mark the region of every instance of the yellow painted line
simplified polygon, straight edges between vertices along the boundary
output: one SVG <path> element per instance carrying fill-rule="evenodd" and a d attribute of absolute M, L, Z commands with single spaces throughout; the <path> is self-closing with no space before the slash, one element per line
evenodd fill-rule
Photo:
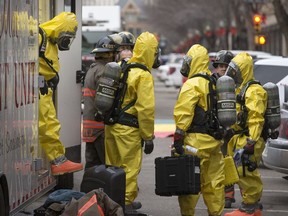
<path fill-rule="evenodd" d="M 161 132 L 166 132 L 173 131 L 174 133 L 175 129 L 175 124 L 155 124 L 155 126 L 154 130 L 158 132 L 158 131 Z"/>
<path fill-rule="evenodd" d="M 154 131 L 155 136 L 158 138 L 163 138 L 168 137 L 174 134 L 175 130 L 175 128 L 176 128 L 174 123 L 172 124 L 155 124 Z"/>

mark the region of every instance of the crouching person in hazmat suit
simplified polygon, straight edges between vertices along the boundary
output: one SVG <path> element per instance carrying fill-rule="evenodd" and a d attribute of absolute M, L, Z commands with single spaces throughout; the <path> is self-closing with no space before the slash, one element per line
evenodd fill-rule
<path fill-rule="evenodd" d="M 52 175 L 59 175 L 79 171 L 83 169 L 83 165 L 80 163 L 75 163 L 69 160 L 65 156 L 65 148 L 60 139 L 60 134 L 59 134 L 61 126 L 59 120 L 57 119 L 56 112 L 53 101 L 53 92 L 56 88 L 59 81 L 58 73 L 60 69 L 58 54 L 58 50 L 63 51 L 69 50 L 72 42 L 76 34 L 78 23 L 74 13 L 66 12 L 62 12 L 49 21 L 40 24 L 39 33 L 39 42 L 40 46 L 39 53 L 39 74 L 45 77 L 44 86 L 40 88 L 39 111 L 39 141 L 47 156 L 51 164 L 51 169 Z"/>
<path fill-rule="evenodd" d="M 176 126 L 176 130 L 174 136 L 174 142 L 173 146 L 178 154 L 191 154 L 185 150 L 185 145 L 190 146 L 199 150 L 194 154 L 200 158 L 200 172 L 201 192 L 203 196 L 204 202 L 208 209 L 209 216 L 220 216 L 224 208 L 224 164 L 223 154 L 221 152 L 222 137 L 217 135 L 217 126 L 209 125 L 210 119 L 208 116 L 212 116 L 210 112 L 213 101 L 209 96 L 214 92 L 216 81 L 211 72 L 208 68 L 209 64 L 209 56 L 206 48 L 198 44 L 194 44 L 183 58 L 183 62 L 181 72 L 183 76 L 188 77 L 187 81 L 183 84 L 174 108 L 174 118 Z M 178 199 L 182 216 L 194 216 L 197 203 L 199 198 L 199 195 L 179 195 Z"/>
<path fill-rule="evenodd" d="M 127 63 L 136 63 L 142 65 L 142 67 L 131 68 L 128 74 L 127 82 L 127 89 L 123 99 L 123 103 L 121 107 L 124 112 L 120 116 L 118 122 L 112 125 L 105 125 L 105 153 L 106 164 L 117 166 L 123 168 L 126 174 L 125 210 L 133 210 L 141 208 L 141 203 L 134 201 L 138 194 L 137 178 L 141 168 L 142 158 L 142 146 L 144 146 L 144 153 L 148 154 L 152 153 L 154 146 L 153 142 L 154 136 L 154 118 L 155 108 L 154 85 L 153 77 L 151 73 L 152 67 L 155 68 L 160 66 L 158 57 L 159 51 L 158 46 L 158 42 L 154 35 L 148 32 L 143 32 L 137 39 L 133 51 L 133 56 Z"/>
<path fill-rule="evenodd" d="M 267 105 L 267 93 L 261 85 L 252 83 L 246 91 L 244 98 L 244 103 L 240 103 L 239 99 L 240 99 L 239 95 L 241 91 L 246 88 L 246 84 L 254 79 L 253 70 L 253 58 L 248 54 L 244 52 L 235 56 L 230 62 L 225 75 L 231 76 L 234 80 L 236 85 L 236 91 L 237 101 L 236 105 L 237 113 L 237 124 L 233 125 L 233 134 L 228 143 L 228 155 L 233 156 L 239 173 L 239 180 L 238 184 L 242 195 L 242 202 L 238 210 L 228 213 L 224 216 L 262 216 L 261 207 L 258 202 L 262 196 L 263 184 L 257 166 L 259 164 L 265 145 L 264 139 L 261 135 L 265 121 L 265 113 Z M 238 160 L 235 155 L 239 154 Z"/>

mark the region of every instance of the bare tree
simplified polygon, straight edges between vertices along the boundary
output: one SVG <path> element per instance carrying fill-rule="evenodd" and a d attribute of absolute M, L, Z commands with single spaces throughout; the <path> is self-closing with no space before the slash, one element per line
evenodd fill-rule
<path fill-rule="evenodd" d="M 253 27 L 253 22 L 252 18 L 254 13 L 261 11 L 262 6 L 269 4 L 268 2 L 251 1 L 239 0 L 219 0 L 215 1 L 207 0 L 179 0 L 175 1 L 159 0 L 154 0 L 155 4 L 154 7 L 148 7 L 144 8 L 153 31 L 165 36 L 170 46 L 181 44 L 196 30 L 202 33 L 202 43 L 208 42 L 207 47 L 212 51 L 216 51 L 220 49 L 249 49 L 254 50 L 258 47 L 255 47 L 254 37 L 256 33 Z M 284 34 L 288 52 L 288 16 L 287 12 L 288 4 L 288 0 L 270 0 L 274 8 L 276 17 L 281 30 Z M 217 32 L 220 23 L 224 24 L 225 32 L 225 36 L 218 36 L 213 38 L 211 35 L 205 36 L 205 32 L 209 27 L 212 32 Z M 235 34 L 231 37 L 231 29 L 232 27 L 237 29 Z M 213 39 L 217 40 L 211 42 Z"/>
<path fill-rule="evenodd" d="M 155 31 L 167 38 L 168 43 L 176 45 L 184 40 L 196 30 L 202 33 L 203 38 L 205 39 L 205 35 L 203 35 L 209 29 L 213 32 L 215 32 L 221 23 L 225 29 L 226 34 L 221 44 L 217 44 L 213 43 L 213 35 L 207 34 L 206 39 L 206 43 L 208 40 L 210 46 L 209 49 L 228 49 L 228 42 L 227 35 L 230 30 L 232 24 L 231 21 L 236 19 L 237 27 L 244 23 L 243 18 L 245 13 L 239 14 L 239 8 L 243 8 L 243 0 L 220 0 L 216 1 L 204 0 L 181 0 L 175 1 L 159 0 L 155 0 L 155 4 L 154 7 L 145 8 L 148 19 Z M 243 28 L 238 27 L 237 31 L 239 34 L 243 32 Z"/>
<path fill-rule="evenodd" d="M 273 0 L 272 2 L 274 7 L 275 15 L 279 26 L 285 38 L 286 44 L 286 53 L 288 53 L 288 16 L 287 12 L 288 6 L 288 2 L 285 0 Z"/>

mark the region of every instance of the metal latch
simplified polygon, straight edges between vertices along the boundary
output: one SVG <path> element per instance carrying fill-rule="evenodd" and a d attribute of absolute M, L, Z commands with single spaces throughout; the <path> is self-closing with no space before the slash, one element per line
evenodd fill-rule
<path fill-rule="evenodd" d="M 38 77 L 38 87 L 40 88 L 44 87 L 44 84 L 45 80 L 44 76 L 40 75 Z"/>

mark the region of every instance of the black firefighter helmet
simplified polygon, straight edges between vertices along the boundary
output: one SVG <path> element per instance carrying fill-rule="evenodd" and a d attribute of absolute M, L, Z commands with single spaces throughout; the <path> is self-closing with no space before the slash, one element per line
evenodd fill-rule
<path fill-rule="evenodd" d="M 222 50 L 218 52 L 217 53 L 215 59 L 212 64 L 214 68 L 217 68 L 218 64 L 224 64 L 228 65 L 233 58 L 234 56 L 232 52 L 226 50 Z"/>
<path fill-rule="evenodd" d="M 111 37 L 107 36 L 104 37 L 98 40 L 98 42 L 97 42 L 95 47 L 90 53 L 92 54 L 104 52 L 115 52 L 118 47 L 118 46 Z"/>

